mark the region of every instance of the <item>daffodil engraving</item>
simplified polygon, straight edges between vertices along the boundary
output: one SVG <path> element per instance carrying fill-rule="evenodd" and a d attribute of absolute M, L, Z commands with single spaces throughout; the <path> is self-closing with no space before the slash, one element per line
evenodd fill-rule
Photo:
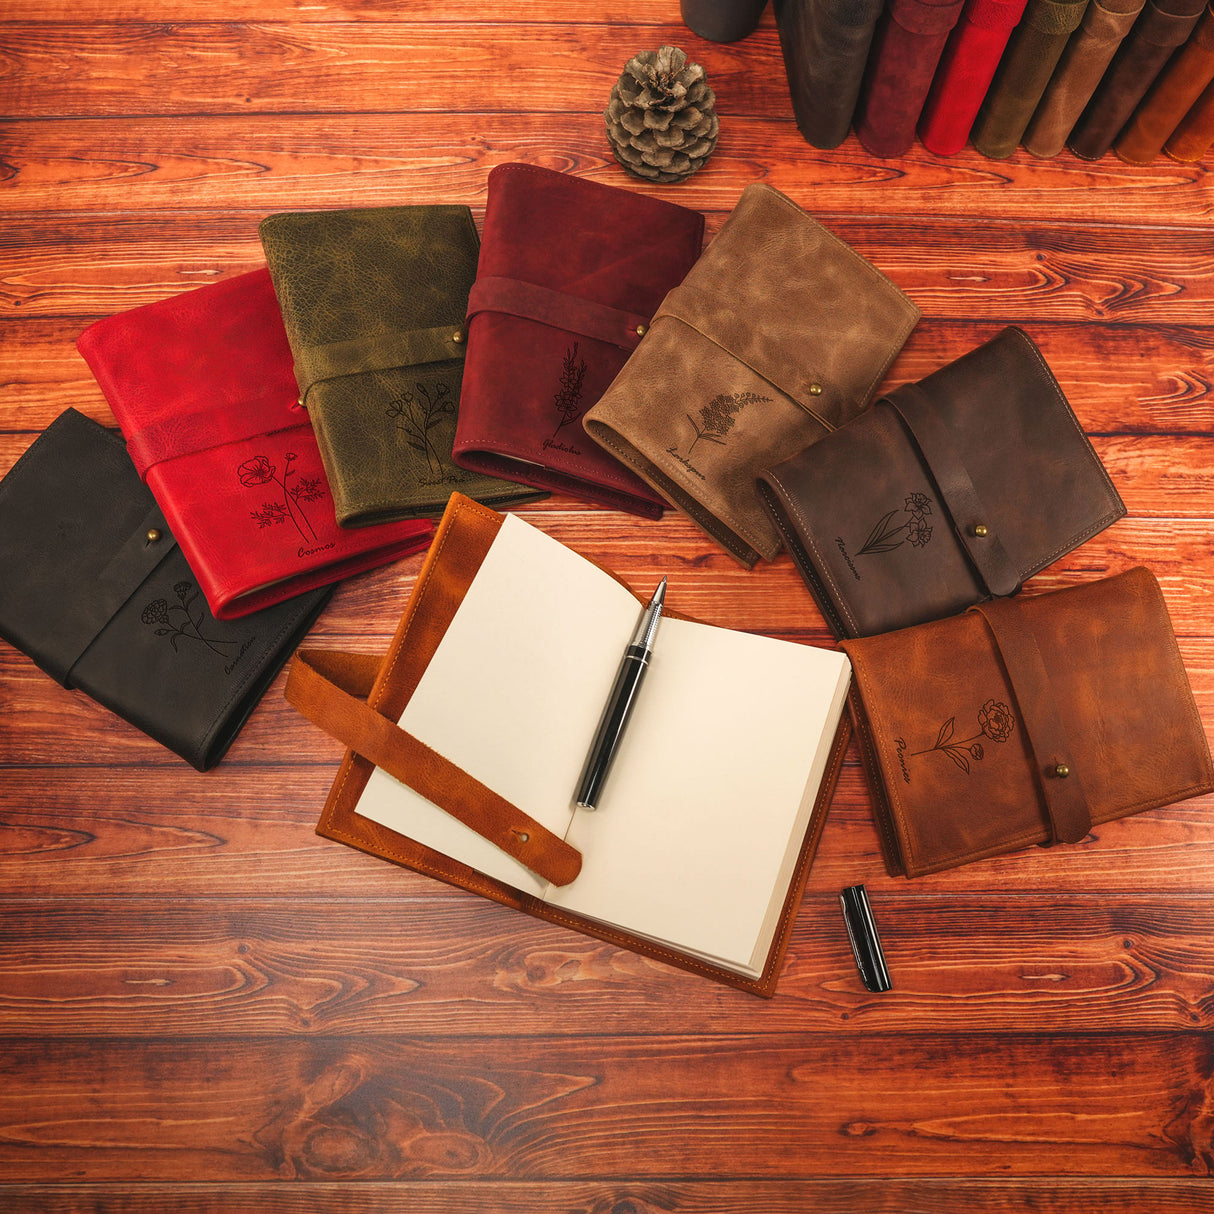
<path fill-rule="evenodd" d="M 863 545 L 857 552 L 857 556 L 878 554 L 893 551 L 908 541 L 913 547 L 922 548 L 930 541 L 933 529 L 927 518 L 932 514 L 931 501 L 924 493 L 916 492 L 906 497 L 904 506 L 901 511 L 894 509 L 885 514 L 871 530 Z M 910 514 L 910 520 L 901 521 L 900 514 Z"/>

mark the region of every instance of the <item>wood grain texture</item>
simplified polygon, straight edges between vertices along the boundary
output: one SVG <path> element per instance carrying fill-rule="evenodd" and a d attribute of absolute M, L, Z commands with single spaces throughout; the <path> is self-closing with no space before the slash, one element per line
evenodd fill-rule
<path fill-rule="evenodd" d="M 1030 1180 L 873 1180 L 862 1178 L 787 1181 L 758 1178 L 616 1182 L 611 1180 L 469 1181 L 456 1179 L 412 1181 L 407 1188 L 410 1214 L 499 1214 L 504 1209 L 526 1210 L 530 1214 L 662 1214 L 677 1210 L 685 1214 L 847 1214 L 858 1209 L 873 1214 L 1060 1214 L 1089 1209 L 1108 1214 L 1203 1214 L 1214 1209 L 1214 1193 L 1206 1181 L 1115 1181 L 1038 1176 Z M 235 1214 L 253 1207 L 263 1214 L 379 1214 L 399 1199 L 400 1188 L 390 1183 L 318 1184 L 178 1185 L 13 1185 L 9 1192 L 23 1214 L 161 1214 L 170 1204 L 175 1214 Z"/>
<path fill-rule="evenodd" d="M 1079 1151 L 1105 1174 L 1139 1177 L 1203 1175 L 1214 1162 L 1209 1106 L 1214 1058 L 1203 1034 L 1069 1036 L 900 1034 L 895 1058 L 885 1037 L 842 1032 L 829 1038 L 779 1033 L 694 1039 L 649 1033 L 578 1039 L 537 1035 L 517 1044 L 477 1035 L 458 1044 L 405 1036 L 389 1040 L 337 1036 L 228 1040 L 220 1051 L 204 1038 L 100 1040 L 74 1038 L 55 1042 L 56 1074 L 46 1072 L 46 1042 L 13 1037 L 6 1044 L 6 1086 L 0 1090 L 0 1164 L 11 1181 L 46 1181 L 70 1159 L 78 1180 L 174 1180 L 187 1163 L 196 1181 L 330 1180 L 334 1174 L 366 1180 L 485 1176 L 578 1178 L 587 1175 L 710 1175 L 724 1158 L 746 1176 L 789 1177 L 811 1172 L 862 1173 L 875 1155 L 904 1176 L 981 1175 L 995 1159 L 1002 1174 L 1061 1173 Z M 1006 1098 L 1008 1070 L 1026 1076 L 1034 1107 L 1028 1114 Z"/>
<path fill-rule="evenodd" d="M 1028 850 L 912 881 L 886 875 L 856 750 L 846 760 L 773 1001 L 758 1000 L 538 921 L 318 837 L 314 829 L 342 750 L 284 703 L 281 674 L 218 769 L 201 776 L 0 641 L 0 1209 L 30 1214 L 356 1214 L 405 1209 L 412 1214 L 802 1214 L 1202 1214 L 1214 1204 L 1214 795 L 1100 826 L 1080 846 Z M 1214 202 L 1210 166 L 961 155 L 872 158 L 851 137 L 831 152 L 809 148 L 793 124 L 771 6 L 752 38 L 724 47 L 688 33 L 675 0 L 257 0 L 7 0 L 0 36 L 0 476 L 66 406 L 113 426 L 112 413 L 72 343 L 90 321 L 263 265 L 256 223 L 277 210 L 438 202 L 465 202 L 482 222 L 488 170 L 521 159 L 702 210 L 710 240 L 749 181 L 770 181 L 889 274 L 925 313 L 885 382 L 915 381 L 1013 322 L 1036 339 L 1127 505 L 1129 516 L 1029 582 L 1033 594 L 1146 564 L 1160 579 L 1207 732 L 1214 739 Z M 833 642 L 788 557 L 746 572 L 677 513 L 654 525 L 557 495 L 520 513 L 638 586 L 669 574 L 672 603 L 703 620 L 816 645 Z M 671 41 L 704 64 L 718 96 L 722 138 L 707 168 L 676 189 L 626 179 L 606 149 L 600 110 L 627 57 Z M 307 644 L 376 653 L 386 646 L 422 564 L 419 555 L 341 586 Z M 895 984 L 884 996 L 863 991 L 844 933 L 836 895 L 857 880 L 870 890 Z"/>

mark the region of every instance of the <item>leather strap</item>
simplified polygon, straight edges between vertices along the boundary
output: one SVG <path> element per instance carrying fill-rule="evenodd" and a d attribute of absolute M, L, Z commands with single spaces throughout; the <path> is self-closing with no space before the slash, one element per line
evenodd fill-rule
<path fill-rule="evenodd" d="M 1091 829 L 1091 818 L 1081 774 L 1075 767 L 1046 666 L 1033 631 L 1016 599 L 998 599 L 969 608 L 982 614 L 992 634 L 1009 677 L 1019 713 L 1020 722 L 1033 762 L 1034 775 L 1048 816 L 1052 843 L 1080 842 Z"/>
<path fill-rule="evenodd" d="M 415 791 L 506 852 L 542 878 L 556 885 L 566 885 L 579 874 L 582 854 L 532 818 L 365 703 L 382 664 L 377 656 L 317 650 L 300 650 L 292 664 L 284 693 L 289 703 L 320 728 Z"/>
<path fill-rule="evenodd" d="M 404 331 L 387 331 L 347 341 L 302 348 L 294 353 L 294 370 L 299 389 L 299 406 L 306 406 L 307 396 L 317 383 L 354 374 L 427 364 L 464 357 L 464 329 L 458 321 L 429 328 Z"/>
<path fill-rule="evenodd" d="M 150 468 L 160 463 L 229 444 L 242 442 L 287 429 L 302 429 L 308 425 L 307 420 L 286 410 L 295 403 L 280 392 L 251 403 L 241 402 L 239 409 L 223 405 L 164 419 L 127 436 L 127 451 L 145 483 Z"/>
<path fill-rule="evenodd" d="M 177 546 L 158 507 L 153 506 L 89 586 L 89 594 L 75 597 L 70 626 L 60 627 L 54 640 L 54 654 L 48 654 L 48 673 L 64 686 L 71 686 L 72 669 L 98 636 L 151 573 Z"/>
<path fill-rule="evenodd" d="M 626 351 L 635 349 L 648 327 L 651 317 L 616 308 L 532 283 L 501 276 L 478 277 L 470 293 L 467 314 L 469 322 L 477 314 L 488 311 L 509 314 L 614 345 Z"/>
<path fill-rule="evenodd" d="M 996 533 L 992 517 L 983 504 L 948 430 L 929 397 L 917 384 L 905 384 L 881 399 L 900 415 L 936 483 L 943 503 L 951 516 L 955 532 L 989 594 L 998 597 L 1011 595 L 1020 589 L 1020 578 Z M 985 536 L 975 535 L 975 529 L 985 527 Z"/>

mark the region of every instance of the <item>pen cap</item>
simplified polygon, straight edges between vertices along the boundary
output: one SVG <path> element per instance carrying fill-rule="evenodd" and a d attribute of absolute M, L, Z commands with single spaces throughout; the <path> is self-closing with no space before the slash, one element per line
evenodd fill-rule
<path fill-rule="evenodd" d="M 885 961 L 875 921 L 864 885 L 860 884 L 843 889 L 839 897 L 854 956 L 865 987 L 871 992 L 882 992 L 891 989 L 892 984 Z"/>

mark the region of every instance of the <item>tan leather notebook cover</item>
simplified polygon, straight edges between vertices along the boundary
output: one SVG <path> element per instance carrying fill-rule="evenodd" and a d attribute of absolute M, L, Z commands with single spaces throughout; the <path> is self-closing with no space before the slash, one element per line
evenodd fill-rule
<path fill-rule="evenodd" d="M 833 742 L 770 949 L 760 977 L 753 978 L 555 906 L 380 825 L 354 811 L 375 765 L 352 749 L 345 755 L 317 826 L 319 834 L 424 873 L 548 921 L 758 995 L 772 996 L 789 937 L 850 735 L 848 719 L 844 713 Z M 305 655 L 310 661 L 341 658 L 347 691 L 367 696 L 367 705 L 392 728 L 404 711 L 502 525 L 503 516 L 456 493 L 447 510 L 389 650 L 381 660 L 361 655 Z M 308 715 L 316 719 L 288 682 L 287 697 Z M 291 680 L 304 669 L 298 661 Z"/>

